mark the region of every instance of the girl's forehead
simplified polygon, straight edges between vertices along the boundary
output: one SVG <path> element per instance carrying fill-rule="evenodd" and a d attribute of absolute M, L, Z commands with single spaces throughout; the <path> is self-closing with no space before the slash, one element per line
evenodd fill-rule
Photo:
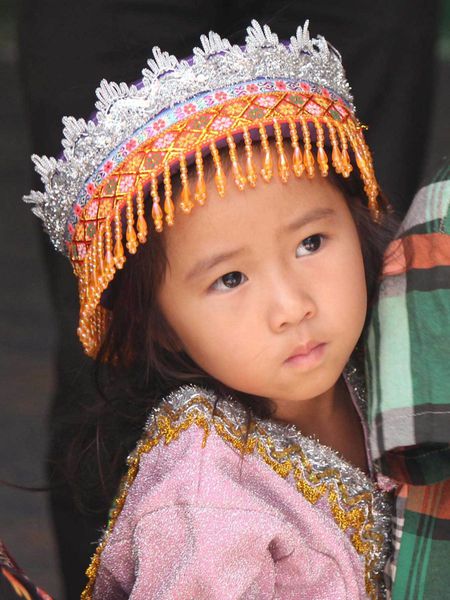
<path fill-rule="evenodd" d="M 208 181 L 208 200 L 203 207 L 196 207 L 188 216 L 180 212 L 173 227 L 164 229 L 165 238 L 169 252 L 171 247 L 186 247 L 187 243 L 196 246 L 207 244 L 215 245 L 229 239 L 249 239 L 257 235 L 281 235 L 300 228 L 310 222 L 326 219 L 337 218 L 343 211 L 348 212 L 346 202 L 340 190 L 327 178 L 316 176 L 310 179 L 290 177 L 284 184 L 277 176 L 267 183 L 240 191 L 229 181 L 226 195 L 222 199 L 218 194 L 213 181 Z"/>

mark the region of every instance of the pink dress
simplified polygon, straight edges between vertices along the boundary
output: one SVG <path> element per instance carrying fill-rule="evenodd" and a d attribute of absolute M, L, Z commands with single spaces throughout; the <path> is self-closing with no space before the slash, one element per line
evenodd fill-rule
<path fill-rule="evenodd" d="M 381 491 L 368 476 L 313 439 L 302 436 L 295 427 L 268 420 L 254 419 L 246 440 L 246 414 L 239 404 L 228 398 L 217 398 L 212 392 L 193 386 L 184 386 L 169 396 L 151 413 L 143 437 L 129 460 L 129 470 L 112 511 L 110 522 L 88 571 L 89 583 L 82 597 L 99 600 L 140 599 L 176 600 L 264 600 L 268 599 L 305 600 L 353 600 L 385 597 L 382 572 L 389 551 L 390 503 L 386 493 Z"/>

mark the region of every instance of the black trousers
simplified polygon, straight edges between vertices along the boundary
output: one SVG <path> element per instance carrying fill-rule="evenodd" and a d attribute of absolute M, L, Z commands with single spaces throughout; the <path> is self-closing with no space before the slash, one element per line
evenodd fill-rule
<path fill-rule="evenodd" d="M 24 0 L 20 23 L 20 63 L 31 134 L 33 152 L 55 156 L 60 150 L 62 116 L 88 117 L 94 107 L 94 89 L 101 79 L 130 82 L 138 79 L 154 44 L 181 57 L 191 54 L 201 34 L 213 30 L 237 43 L 243 43 L 246 28 L 253 18 L 269 24 L 281 39 L 294 35 L 297 26 L 309 18 L 311 34 L 320 33 L 340 51 L 354 92 L 360 120 L 370 125 L 367 137 L 373 153 L 379 181 L 400 214 L 405 212 L 419 181 L 430 120 L 431 94 L 433 79 L 433 50 L 436 26 L 436 3 L 432 0 L 397 0 L 393 2 L 310 0 L 297 1 L 253 0 L 80 0 L 73 2 L 58 0 Z M 58 325 L 57 368 L 57 390 L 52 403 L 49 466 L 52 480 L 79 424 L 80 405 L 94 401 L 96 392 L 92 383 L 91 362 L 83 356 L 76 334 L 78 310 L 76 286 L 68 261 L 55 253 L 44 235 L 42 245 Z M 77 509 L 67 486 L 61 485 L 52 494 L 52 511 L 65 585 L 67 599 L 78 598 L 85 580 L 84 572 L 107 514 L 88 517 Z"/>

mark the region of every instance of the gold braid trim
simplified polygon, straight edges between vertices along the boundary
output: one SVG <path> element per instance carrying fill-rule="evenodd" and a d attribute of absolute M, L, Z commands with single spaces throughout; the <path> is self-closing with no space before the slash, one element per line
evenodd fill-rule
<path fill-rule="evenodd" d="M 321 498 L 326 497 L 334 520 L 343 532 L 353 529 L 350 539 L 357 553 L 363 557 L 365 562 L 365 584 L 368 597 L 372 600 L 378 599 L 379 577 L 375 569 L 376 556 L 383 546 L 383 536 L 374 531 L 374 518 L 372 510 L 372 493 L 364 492 L 352 497 L 343 483 L 339 468 L 329 468 L 322 471 L 316 471 L 300 445 L 294 443 L 283 450 L 277 450 L 272 439 L 265 429 L 263 421 L 251 421 L 247 440 L 244 426 L 237 427 L 214 402 L 203 395 L 196 393 L 177 410 L 173 410 L 168 397 L 158 408 L 158 413 L 147 428 L 144 436 L 128 459 L 128 470 L 122 481 L 110 512 L 107 528 L 86 572 L 88 582 L 81 596 L 81 600 L 92 600 L 102 553 L 106 546 L 127 499 L 127 494 L 138 474 L 141 457 L 150 452 L 160 443 L 167 445 L 177 440 L 182 433 L 194 425 L 204 432 L 202 448 L 206 446 L 208 437 L 212 429 L 226 442 L 243 455 L 258 454 L 271 469 L 284 479 L 291 475 L 300 494 L 312 504 L 316 504 Z"/>

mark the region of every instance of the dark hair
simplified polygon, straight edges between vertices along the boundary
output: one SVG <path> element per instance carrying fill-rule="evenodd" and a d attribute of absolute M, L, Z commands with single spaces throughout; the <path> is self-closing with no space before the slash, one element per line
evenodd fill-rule
<path fill-rule="evenodd" d="M 272 414 L 271 403 L 263 399 L 230 390 L 207 374 L 184 353 L 180 352 L 176 336 L 166 321 L 157 303 L 157 293 L 163 279 L 167 265 L 164 236 L 156 234 L 134 255 L 128 257 L 126 265 L 111 284 L 109 292 L 112 297 L 112 318 L 96 361 L 97 403 L 86 410 L 86 420 L 89 425 L 74 440 L 68 462 L 68 473 L 82 506 L 91 508 L 102 507 L 102 500 L 109 506 L 124 466 L 125 458 L 138 439 L 147 414 L 166 395 L 184 383 L 196 383 L 222 393 L 230 393 L 246 408 L 249 421 L 252 414 L 265 418 Z M 384 252 L 395 231 L 395 223 L 388 217 L 379 224 L 374 223 L 368 209 L 360 200 L 365 196 L 361 181 L 356 174 L 345 179 L 331 171 L 329 177 L 345 196 L 359 234 L 364 262 L 369 302 L 369 309 L 375 295 Z M 81 464 L 79 450 L 80 444 L 90 448 Z M 211 161 L 205 161 L 205 177 L 212 177 Z M 90 457 L 95 448 L 96 459 Z M 101 485 L 94 494 L 99 479 Z M 95 431 L 95 443 L 91 442 Z M 225 160 L 225 171 L 229 168 Z"/>

